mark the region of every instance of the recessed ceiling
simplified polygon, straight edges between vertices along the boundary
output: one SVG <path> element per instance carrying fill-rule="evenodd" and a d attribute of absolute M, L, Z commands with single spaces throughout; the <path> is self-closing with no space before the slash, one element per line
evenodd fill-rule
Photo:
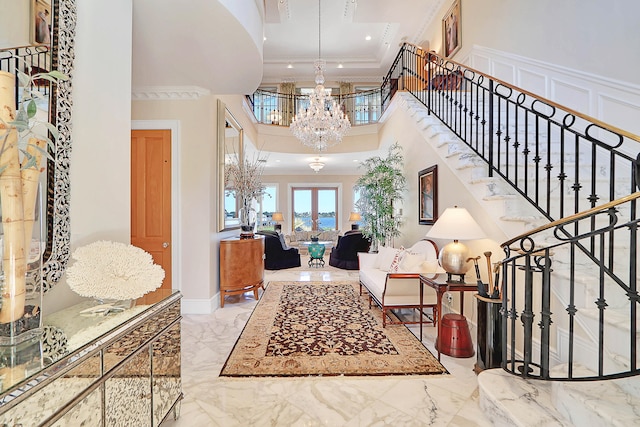
<path fill-rule="evenodd" d="M 319 38 L 318 5 L 318 0 L 265 0 L 265 15 L 263 55 L 264 59 L 263 82 L 270 83 L 285 81 L 313 81 L 313 62 L 318 59 L 320 38 L 321 57 L 327 62 L 325 73 L 326 81 L 354 81 L 381 82 L 398 52 L 400 44 L 405 41 L 417 44 L 421 43 L 420 38 L 443 0 L 321 0 L 321 33 Z"/>

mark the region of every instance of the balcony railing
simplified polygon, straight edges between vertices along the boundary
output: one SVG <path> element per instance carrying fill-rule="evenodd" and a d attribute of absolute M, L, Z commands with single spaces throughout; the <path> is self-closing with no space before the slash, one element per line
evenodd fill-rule
<path fill-rule="evenodd" d="M 301 94 L 285 94 L 258 89 L 251 95 L 247 96 L 256 119 L 259 123 L 283 126 L 289 126 L 292 120 L 299 111 L 304 111 L 309 105 L 309 96 Z M 375 89 L 347 94 L 331 95 L 345 113 L 353 126 L 372 124 L 377 123 L 382 113 L 380 89 Z"/>

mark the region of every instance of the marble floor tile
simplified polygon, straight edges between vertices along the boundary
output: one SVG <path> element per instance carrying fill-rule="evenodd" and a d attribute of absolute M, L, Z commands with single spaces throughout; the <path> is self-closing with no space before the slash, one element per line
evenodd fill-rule
<path fill-rule="evenodd" d="M 248 426 L 482 426 L 492 425 L 478 405 L 478 384 L 473 368 L 476 358 L 458 359 L 442 355 L 441 362 L 450 371 L 448 375 L 425 376 L 263 378 L 222 378 L 218 375 L 256 303 L 250 294 L 227 298 L 224 308 L 207 315 L 185 315 L 182 324 L 182 369 L 184 398 L 178 420 L 167 420 L 165 427 Z M 318 269 L 307 269 L 304 264 L 300 269 L 265 272 L 265 281 L 310 281 L 357 280 L 357 272 L 340 270 L 326 266 Z M 434 355 L 435 328 L 429 325 L 423 328 L 423 343 Z M 418 334 L 418 327 L 412 327 L 414 334 Z"/>

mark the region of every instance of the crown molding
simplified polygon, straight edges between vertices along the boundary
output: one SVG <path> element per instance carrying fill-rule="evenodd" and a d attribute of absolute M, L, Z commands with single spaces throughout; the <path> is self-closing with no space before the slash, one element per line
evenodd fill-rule
<path fill-rule="evenodd" d="M 136 101 L 155 100 L 196 100 L 211 94 L 210 90 L 196 86 L 143 86 L 132 88 L 132 100 Z"/>

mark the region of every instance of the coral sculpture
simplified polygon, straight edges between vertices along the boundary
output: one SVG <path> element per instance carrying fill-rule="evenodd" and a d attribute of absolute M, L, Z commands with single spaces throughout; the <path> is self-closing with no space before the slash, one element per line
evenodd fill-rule
<path fill-rule="evenodd" d="M 108 299 L 123 300 L 139 298 L 145 294 L 160 287 L 165 275 L 164 270 L 158 265 L 153 263 L 152 255 L 139 248 L 128 244 L 108 241 L 98 241 L 76 249 L 72 255 L 74 262 L 67 270 L 67 282 L 72 290 L 81 296 L 99 299 Z"/>

